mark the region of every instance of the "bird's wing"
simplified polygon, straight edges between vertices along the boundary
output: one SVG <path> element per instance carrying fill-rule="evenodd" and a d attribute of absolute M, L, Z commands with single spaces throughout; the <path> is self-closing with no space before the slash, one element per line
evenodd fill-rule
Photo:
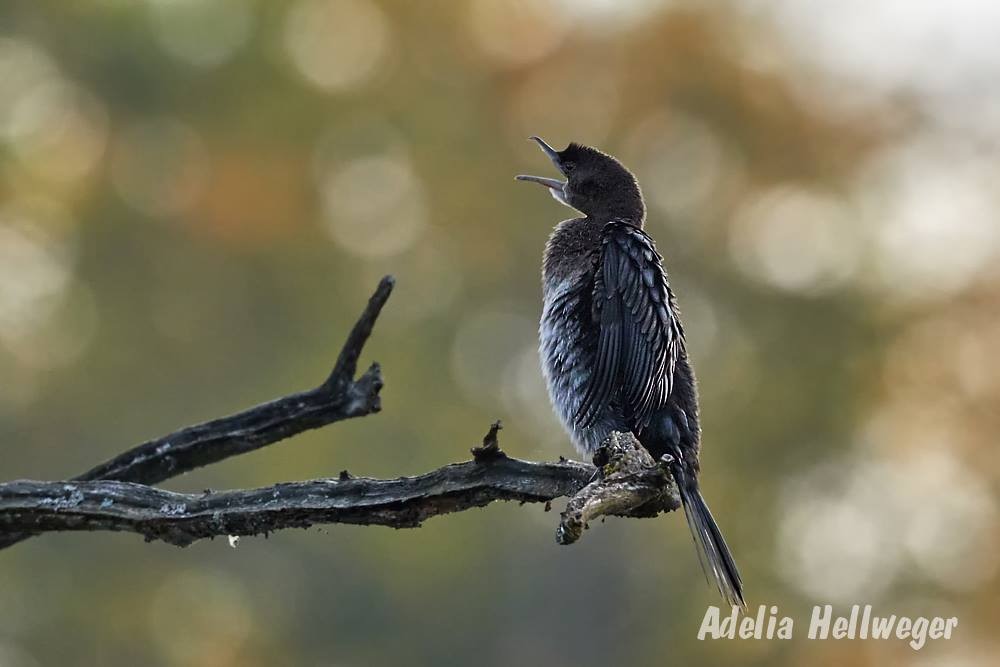
<path fill-rule="evenodd" d="M 653 413 L 665 404 L 670 393 L 675 365 L 684 338 L 662 261 L 652 239 L 640 229 L 621 221 L 612 221 L 604 227 L 599 261 L 595 274 L 593 301 L 593 319 L 599 326 L 599 339 L 595 361 L 584 398 L 574 420 L 581 427 L 589 427 L 613 400 L 620 402 L 625 417 L 638 434 L 647 425 Z"/>

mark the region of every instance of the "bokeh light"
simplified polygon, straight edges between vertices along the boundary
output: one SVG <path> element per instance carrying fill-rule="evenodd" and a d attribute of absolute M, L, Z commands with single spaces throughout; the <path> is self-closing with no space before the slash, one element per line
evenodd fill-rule
<path fill-rule="evenodd" d="M 284 44 L 290 58 L 298 72 L 306 81 L 320 89 L 329 92 L 348 91 L 365 83 L 375 75 L 386 60 L 391 45 L 389 22 L 377 4 L 369 0 L 299 0 L 289 12 L 285 27 Z"/>
<path fill-rule="evenodd" d="M 26 339 L 36 334 L 58 308 L 62 297 L 71 286 L 75 249 L 63 231 L 70 224 L 61 219 L 66 213 L 48 202 L 32 202 L 19 205 L 13 204 L 0 209 L 0 341 L 8 344 Z"/>
<path fill-rule="evenodd" d="M 775 18 L 784 38 L 796 47 L 799 57 L 816 67 L 816 72 L 844 76 L 889 93 L 904 91 L 918 94 L 933 106 L 946 102 L 949 114 L 970 116 L 964 101 L 972 90 L 987 93 L 983 96 L 977 95 L 973 108 L 996 96 L 1000 90 L 993 86 L 981 91 L 982 82 L 995 80 L 1000 71 L 1000 59 L 995 51 L 991 25 L 1000 19 L 1000 11 L 995 4 L 978 0 L 961 0 L 945 5 L 937 3 L 913 3 L 898 0 L 870 3 L 859 0 L 830 3 L 819 1 L 765 0 L 756 4 Z"/>
<path fill-rule="evenodd" d="M 529 0 L 515 0 L 506 3 L 493 0 L 475 0 L 468 4 L 467 20 L 473 47 L 480 51 L 490 62 L 506 67 L 523 65 L 542 59 L 557 49 L 570 30 L 571 25 L 555 2 L 537 2 Z"/>
<path fill-rule="evenodd" d="M 0 39 L 0 129 L 4 138 L 9 138 L 12 131 L 11 125 L 14 113 L 24 97 L 38 87 L 55 82 L 59 77 L 57 67 L 48 53 L 36 44 L 28 40 L 3 35 Z"/>
<path fill-rule="evenodd" d="M 884 530 L 894 522 L 897 508 L 890 504 L 891 497 L 883 493 L 887 468 L 876 468 L 870 476 L 867 468 L 853 468 L 844 461 L 819 467 L 791 484 L 780 504 L 781 521 L 778 536 L 778 571 L 810 597 L 843 604 L 862 597 L 869 603 L 879 602 L 899 570 L 899 547 L 892 534 Z"/>
<path fill-rule="evenodd" d="M 663 218 L 670 223 L 695 221 L 696 225 L 685 225 L 688 231 L 697 234 L 699 226 L 704 226 L 721 201 L 725 200 L 726 179 L 738 178 L 738 166 L 733 156 L 727 154 L 716 133 L 704 122 L 681 112 L 657 112 L 637 122 L 631 131 L 626 148 L 630 162 L 643 173 L 646 186 L 644 192 L 649 204 L 655 207 L 653 217 Z"/>
<path fill-rule="evenodd" d="M 818 292 L 837 288 L 850 278 L 860 262 L 860 240 L 851 227 L 857 215 L 836 198 L 795 188 L 778 188 L 763 192 L 754 200 L 745 204 L 734 219 L 731 240 L 731 252 L 741 268 L 751 276 L 780 289 L 791 291 Z"/>
<path fill-rule="evenodd" d="M 247 40 L 253 27 L 252 4 L 238 0 L 146 0 L 149 7 L 150 20 L 160 46 L 171 56 L 182 62 L 201 67 L 217 66 L 229 60 Z"/>
<path fill-rule="evenodd" d="M 916 450 L 904 460 L 861 461 L 866 454 L 859 451 L 857 460 L 846 459 L 820 467 L 793 483 L 783 503 L 784 513 L 778 547 L 784 555 L 781 572 L 809 595 L 845 603 L 861 597 L 878 601 L 902 574 L 918 580 L 923 576 L 939 585 L 960 590 L 979 585 L 995 576 L 998 564 L 996 538 L 990 531 L 998 516 L 995 501 L 976 472 L 962 467 L 952 456 L 942 451 L 921 452 Z"/>
<path fill-rule="evenodd" d="M 931 298 L 945 296 L 970 286 L 984 270 L 992 267 L 1000 248 L 1000 233 L 995 214 L 997 198 L 990 185 L 994 179 L 996 155 L 985 156 L 976 148 L 932 137 L 903 145 L 881 157 L 878 163 L 869 166 L 861 175 L 861 198 L 867 209 L 866 218 L 879 223 L 875 236 L 880 282 L 886 290 L 903 298 Z"/>
<path fill-rule="evenodd" d="M 108 119 L 102 104 L 92 95 L 83 89 L 61 82 L 53 82 L 34 88 L 30 93 L 23 96 L 11 112 L 8 127 L 8 140 L 14 152 L 30 171 L 57 182 L 72 183 L 87 175 L 95 168 L 104 151 L 107 135 Z"/>
<path fill-rule="evenodd" d="M 353 160 L 332 170 L 321 183 L 321 194 L 330 234 L 345 249 L 364 257 L 383 257 L 396 254 L 410 247 L 425 229 L 428 212 L 423 186 L 409 161 L 403 155 L 374 155 Z"/>
<path fill-rule="evenodd" d="M 631 0 L 624 2 L 613 0 L 552 0 L 559 13 L 568 19 L 574 20 L 581 26 L 599 34 L 608 30 L 616 32 L 635 26 L 657 12 L 673 4 L 677 0 Z"/>

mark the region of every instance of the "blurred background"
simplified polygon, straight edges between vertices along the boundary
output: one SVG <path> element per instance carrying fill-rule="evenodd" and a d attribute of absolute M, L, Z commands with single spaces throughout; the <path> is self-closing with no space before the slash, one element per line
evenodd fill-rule
<path fill-rule="evenodd" d="M 384 412 L 318 431 L 165 483 L 176 490 L 246 487 L 352 472 L 371 476 L 411 475 L 466 457 L 493 419 L 503 418 L 502 446 L 514 456 L 539 460 L 575 455 L 548 408 L 536 355 L 540 252 L 553 224 L 570 215 L 538 188 L 514 182 L 514 173 L 555 174 L 527 135 L 598 145 L 634 168 L 650 203 L 649 227 L 666 259 L 681 304 L 703 396 L 705 492 L 742 567 L 751 604 L 774 604 L 797 622 L 794 641 L 696 641 L 706 606 L 719 601 L 703 580 L 682 516 L 602 523 L 571 549 L 554 544 L 555 515 L 535 506 L 499 505 L 434 520 L 415 531 L 337 526 L 244 539 L 234 551 L 220 539 L 181 549 L 117 534 L 52 534 L 0 553 L 0 665 L 541 665 L 662 664 L 987 666 L 997 664 L 1000 386 L 1000 226 L 997 219 L 1000 136 L 1000 5 L 986 2 L 589 0 L 294 0 L 78 0 L 58 3 L 0 2 L 0 478 L 60 479 L 79 473 L 142 440 L 319 383 L 379 276 L 394 273 L 399 283 L 365 353 L 385 366 Z M 869 603 L 888 613 L 960 617 L 957 635 L 914 652 L 903 642 L 806 641 L 811 605 Z"/>

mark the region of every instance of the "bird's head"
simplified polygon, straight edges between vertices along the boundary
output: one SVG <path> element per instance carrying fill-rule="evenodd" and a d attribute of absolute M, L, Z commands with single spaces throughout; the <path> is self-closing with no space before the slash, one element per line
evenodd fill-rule
<path fill-rule="evenodd" d="M 641 226 L 645 215 L 645 207 L 638 184 L 633 174 L 615 158 L 589 146 L 572 143 L 563 151 L 557 151 L 536 135 L 532 138 L 567 180 L 525 175 L 515 176 L 518 180 L 534 182 L 545 186 L 557 201 L 577 210 L 589 217 L 603 222 L 616 218 L 624 218 Z"/>

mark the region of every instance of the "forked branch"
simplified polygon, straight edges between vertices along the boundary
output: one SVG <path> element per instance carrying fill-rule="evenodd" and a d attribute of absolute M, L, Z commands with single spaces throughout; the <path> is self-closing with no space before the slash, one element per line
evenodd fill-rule
<path fill-rule="evenodd" d="M 604 516 L 650 517 L 681 506 L 675 484 L 665 468 L 651 459 L 632 434 L 613 433 L 599 451 L 600 469 L 578 462 L 537 463 L 510 458 L 500 449 L 497 437 L 500 422 L 493 425 L 470 461 L 448 465 L 420 476 L 385 480 L 353 477 L 344 472 L 339 478 L 280 484 L 258 489 L 182 494 L 148 486 L 200 467 L 260 448 L 299 433 L 345 419 L 379 412 L 382 377 L 377 363 L 355 380 L 359 356 L 393 287 L 393 278 L 384 277 L 346 340 L 331 374 L 319 387 L 262 404 L 241 413 L 196 425 L 140 445 L 66 482 L 16 481 L 0 484 L 0 549 L 43 532 L 112 530 L 133 532 L 182 547 L 205 537 L 266 534 L 281 529 L 331 523 L 416 527 L 428 518 L 481 506 L 500 500 L 534 503 L 570 496 L 556 534 L 561 545 L 576 542 L 589 522 Z"/>
<path fill-rule="evenodd" d="M 331 373 L 318 387 L 261 404 L 239 413 L 182 429 L 139 445 L 73 478 L 72 482 L 117 480 L 146 484 L 155 484 L 227 458 L 253 451 L 308 430 L 322 427 L 335 422 L 378 412 L 381 408 L 379 396 L 383 381 L 379 365 L 375 362 L 358 379 L 354 377 L 359 357 L 376 321 L 394 286 L 394 278 L 384 276 L 346 339 Z M 31 536 L 5 529 L 0 534 L 0 549 L 10 546 Z"/>

